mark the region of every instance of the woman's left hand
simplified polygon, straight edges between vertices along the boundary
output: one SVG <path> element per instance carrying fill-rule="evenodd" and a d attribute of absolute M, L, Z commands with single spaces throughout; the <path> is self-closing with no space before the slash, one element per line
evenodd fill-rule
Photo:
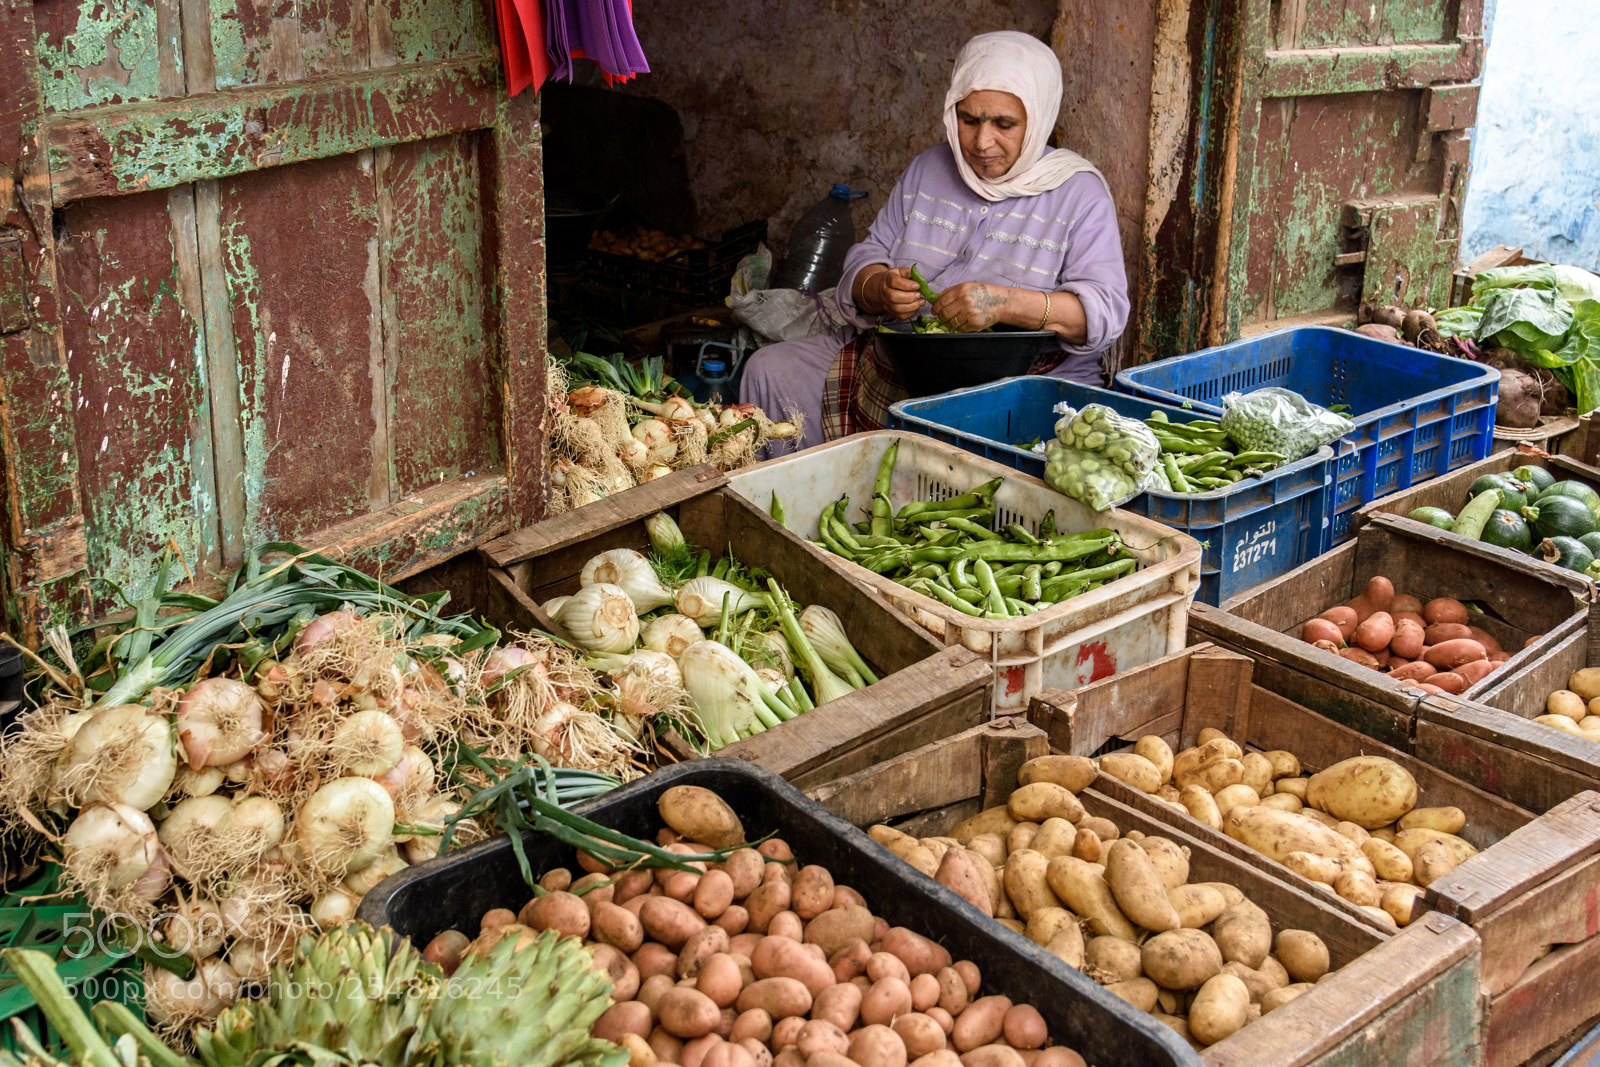
<path fill-rule="evenodd" d="M 971 332 L 985 329 L 1001 321 L 1006 312 L 1013 290 L 1008 287 L 981 282 L 962 282 L 945 289 L 933 307 L 935 315 L 961 332 Z"/>

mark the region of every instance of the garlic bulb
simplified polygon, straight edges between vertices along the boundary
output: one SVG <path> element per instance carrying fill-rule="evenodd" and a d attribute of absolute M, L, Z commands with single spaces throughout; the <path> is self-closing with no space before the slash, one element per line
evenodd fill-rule
<path fill-rule="evenodd" d="M 623 589 L 614 584 L 599 582 L 583 588 L 561 607 L 555 621 L 562 626 L 577 644 L 589 651 L 625 653 L 633 648 L 639 633 L 639 622 L 633 602 Z"/>
<path fill-rule="evenodd" d="M 580 577 L 580 585 L 586 587 L 600 582 L 620 587 L 628 596 L 639 615 L 673 603 L 673 594 L 660 581 L 648 559 L 640 552 L 624 548 L 605 551 L 592 558 L 584 565 Z"/>

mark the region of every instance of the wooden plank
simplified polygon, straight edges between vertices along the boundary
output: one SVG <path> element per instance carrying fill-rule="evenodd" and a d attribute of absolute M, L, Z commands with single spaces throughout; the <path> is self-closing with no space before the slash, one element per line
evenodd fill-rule
<path fill-rule="evenodd" d="M 1512 988 L 1490 1000 L 1484 1047 L 1483 1067 L 1515 1067 L 1528 1062 L 1574 1030 L 1593 1022 L 1600 1013 L 1600 938 L 1592 938 L 1581 943 L 1557 948 L 1533 965 Z"/>
<path fill-rule="evenodd" d="M 500 568 L 487 567 L 487 586 L 484 619 L 504 632 L 515 630 L 542 630 L 570 641 L 569 635 L 544 611 L 542 607 L 519 588 L 509 574 Z"/>
<path fill-rule="evenodd" d="M 1193 650 L 1188 675 L 1188 687 L 1184 702 L 1184 708 L 1207 708 L 1210 725 L 1231 737 L 1243 738 L 1251 735 L 1250 724 L 1253 700 L 1252 678 L 1253 664 L 1249 658 L 1220 648 L 1199 647 Z M 1191 722 L 1191 716 L 1185 715 L 1179 746 L 1187 747 L 1197 744 L 1200 727 Z"/>
<path fill-rule="evenodd" d="M 504 533 L 511 525 L 506 479 L 501 475 L 485 474 L 435 485 L 410 495 L 390 505 L 305 536 L 305 543 L 320 546 L 319 551 L 392 582 L 409 577 L 472 549 L 477 543 Z"/>
<path fill-rule="evenodd" d="M 551 552 L 621 528 L 662 510 L 669 511 L 685 501 L 705 494 L 726 484 L 726 475 L 707 464 L 674 473 L 602 499 L 577 510 L 551 517 L 483 545 L 482 550 L 495 567 L 509 568 L 530 559 L 548 556 Z"/>
<path fill-rule="evenodd" d="M 1055 689 L 1043 691 L 1030 702 L 1029 721 L 1046 732 L 1052 749 L 1073 755 L 1090 755 L 1114 736 L 1132 740 L 1144 733 L 1166 733 L 1165 720 L 1179 721 L 1188 690 L 1190 664 L 1197 650 L 1191 647 L 1071 692 Z"/>
<path fill-rule="evenodd" d="M 854 825 L 865 826 L 887 822 L 975 797 L 983 790 L 983 735 L 990 727 L 982 725 L 895 756 L 857 772 L 810 788 L 808 795 Z"/>
<path fill-rule="evenodd" d="M 1578 631 L 1562 639 L 1537 660 L 1528 664 L 1474 699 L 1474 703 L 1501 710 L 1524 719 L 1530 719 L 1545 714 L 1549 693 L 1567 688 L 1571 675 L 1578 670 L 1591 665 L 1588 655 L 1590 645 L 1587 631 Z"/>
<path fill-rule="evenodd" d="M 1574 867 L 1554 875 L 1503 908 L 1472 924 L 1483 943 L 1483 985 L 1493 995 L 1510 989 L 1525 972 L 1555 946 L 1579 943 L 1600 935 L 1600 855 L 1593 855 Z"/>
<path fill-rule="evenodd" d="M 495 126 L 494 91 L 499 65 L 493 57 L 473 57 L 370 72 L 111 106 L 49 119 L 43 127 L 54 203 L 163 188 L 356 152 L 366 149 Z"/>
<path fill-rule="evenodd" d="M 1546 811 L 1584 790 L 1600 788 L 1600 744 L 1502 712 L 1451 699 L 1434 696 L 1420 705 L 1412 751 L 1416 756 L 1483 789 L 1536 813 Z"/>
<path fill-rule="evenodd" d="M 1264 97 L 1292 97 L 1346 93 L 1376 93 L 1385 91 L 1423 88 L 1434 83 L 1471 81 L 1479 71 L 1482 41 L 1473 38 L 1457 42 L 1328 48 L 1267 52 L 1265 65 L 1259 76 L 1259 93 Z"/>
<path fill-rule="evenodd" d="M 1551 456 L 1513 449 L 1493 454 L 1478 462 L 1371 502 L 1358 509 L 1351 521 L 1353 528 L 1358 529 L 1379 513 L 1403 517 L 1420 507 L 1440 507 L 1454 514 L 1466 503 L 1471 485 L 1479 478 L 1489 474 L 1502 474 L 1523 466 L 1533 466 L 1547 470 L 1558 480 L 1572 478 L 1600 484 L 1600 468 L 1566 456 Z M 1475 545 L 1502 554 L 1506 558 L 1531 559 L 1527 554 L 1452 535 L 1452 540 L 1444 542 Z"/>
<path fill-rule="evenodd" d="M 1023 764 L 1034 758 L 1048 754 L 1049 746 L 1045 733 L 1019 716 L 1008 716 L 989 724 L 981 736 L 982 796 L 983 807 L 988 807 L 1003 803 L 1018 786 L 1018 774 Z"/>
<path fill-rule="evenodd" d="M 1453 870 L 1449 877 L 1430 887 L 1429 898 L 1439 908 L 1473 924 L 1501 910 L 1550 878 L 1600 853 L 1600 794 L 1592 792 L 1578 795 L 1503 838 L 1494 856 L 1477 855 Z"/>
<path fill-rule="evenodd" d="M 1200 1053 L 1206 1067 L 1370 1067 L 1455 1067 L 1476 1063 L 1483 1010 L 1478 984 L 1476 939 L 1469 927 L 1437 915 L 1409 926 L 1393 938 L 1318 982 L 1314 990 Z"/>

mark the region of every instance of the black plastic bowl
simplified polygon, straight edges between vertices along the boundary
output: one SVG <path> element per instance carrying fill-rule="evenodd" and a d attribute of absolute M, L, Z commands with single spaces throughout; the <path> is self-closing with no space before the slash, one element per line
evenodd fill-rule
<path fill-rule="evenodd" d="M 880 331 L 876 334 L 877 341 L 896 369 L 913 399 L 984 384 L 1000 379 L 1026 374 L 1048 342 L 1057 337 L 1052 331 L 1025 331 L 1003 325 L 989 332 L 916 334 L 911 331 L 911 323 L 892 323 L 892 334 Z"/>
<path fill-rule="evenodd" d="M 979 967 L 985 991 L 1032 1004 L 1041 1012 L 1055 1041 L 1075 1049 L 1096 1067 L 1199 1067 L 1200 1059 L 1174 1031 L 1110 993 L 1041 946 L 985 917 L 951 890 L 905 865 L 857 829 L 770 772 L 740 760 L 712 757 L 668 766 L 575 809 L 595 821 L 636 837 L 653 838 L 661 823 L 655 802 L 671 785 L 698 785 L 714 791 L 737 812 L 748 834 L 780 833 L 801 861 L 827 865 L 838 881 L 859 891 L 876 914 L 941 942 L 958 959 L 971 959 Z M 508 838 L 500 836 L 407 869 L 381 882 L 362 901 L 357 917 L 376 926 L 388 925 L 420 946 L 449 927 L 476 936 L 482 914 L 495 907 L 520 909 L 532 894 L 521 878 Z M 531 833 L 524 836 L 528 858 L 536 874 L 560 865 L 576 869 L 575 852 L 551 836 Z"/>

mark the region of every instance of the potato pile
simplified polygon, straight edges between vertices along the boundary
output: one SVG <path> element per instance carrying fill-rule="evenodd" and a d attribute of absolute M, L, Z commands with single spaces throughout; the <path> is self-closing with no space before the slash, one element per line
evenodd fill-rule
<path fill-rule="evenodd" d="M 1570 676 L 1567 688 L 1552 692 L 1547 699 L 1546 714 L 1536 717 L 1533 721 L 1570 733 L 1582 736 L 1590 740 L 1600 742 L 1600 668 L 1582 668 Z"/>
<path fill-rule="evenodd" d="M 688 250 L 706 248 L 706 242 L 689 236 L 670 236 L 659 230 L 640 227 L 631 232 L 598 231 L 591 236 L 589 247 L 598 251 L 629 256 L 649 261 L 659 261 L 669 259 Z"/>
<path fill-rule="evenodd" d="M 614 983 L 613 1003 L 591 1031 L 629 1049 L 629 1067 L 996 1067 L 1086 1067 L 1083 1058 L 1066 1047 L 1052 1046 L 1044 1019 L 1035 1007 L 983 992 L 980 970 L 924 936 L 875 916 L 855 889 L 835 883 L 827 867 L 798 865 L 786 843 L 773 837 L 697 874 L 669 869 L 611 872 L 580 852 L 587 875 L 556 868 L 540 879 L 543 890 L 516 914 L 500 908 L 485 915 L 476 941 L 454 930 L 438 936 L 424 953 L 450 971 L 465 952 L 482 951 L 507 935 L 551 928 L 582 939 Z M 716 794 L 695 786 L 669 788 L 657 804 L 667 826 L 657 840 L 671 850 L 691 855 L 746 841 L 740 820 Z"/>
<path fill-rule="evenodd" d="M 1387 673 L 1391 677 L 1430 693 L 1460 694 L 1495 670 L 1509 657 L 1492 635 L 1470 623 L 1470 610 L 1458 600 L 1437 597 L 1424 603 L 1415 597 L 1395 593 L 1390 579 L 1379 576 L 1371 578 L 1361 595 L 1302 624 L 1301 639 L 1349 661 Z"/>
<path fill-rule="evenodd" d="M 1007 804 L 987 810 L 953 828 L 948 836 L 918 840 L 887 826 L 872 826 L 870 835 L 906 862 L 940 881 L 980 909 L 1098 981 L 1127 1002 L 1154 1015 L 1198 1047 L 1210 1046 L 1307 991 L 1331 967 L 1327 947 L 1314 932 L 1286 929 L 1274 936 L 1269 916 L 1232 884 L 1189 882 L 1189 851 L 1168 838 L 1121 831 L 1109 819 L 1088 815 L 1075 794 L 1096 780 L 1096 764 L 1086 757 L 1050 755 L 1024 763 Z"/>
<path fill-rule="evenodd" d="M 1404 926 L 1422 913 L 1423 888 L 1478 852 L 1458 834 L 1467 820 L 1459 807 L 1417 807 L 1418 787 L 1414 777 L 1401 765 L 1381 756 L 1356 756 L 1305 777 L 1298 758 L 1289 751 L 1247 752 L 1219 731 L 1208 728 L 1200 732 L 1198 745 L 1174 754 L 1162 738 L 1150 735 L 1138 739 L 1133 753 L 1112 753 L 1100 758 L 1099 769 L 1140 791 L 1149 793 L 1330 890 L 1385 924 Z"/>

